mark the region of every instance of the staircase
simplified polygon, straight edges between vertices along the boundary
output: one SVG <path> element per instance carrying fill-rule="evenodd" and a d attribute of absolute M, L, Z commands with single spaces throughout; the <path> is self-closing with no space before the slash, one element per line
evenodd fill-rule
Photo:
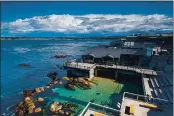
<path fill-rule="evenodd" d="M 170 103 L 173 103 L 173 90 L 172 92 L 173 84 L 164 76 L 159 75 L 155 77 L 150 77 L 149 80 L 150 86 L 151 84 L 151 89 L 153 90 L 152 92 L 152 96 L 158 98 L 165 99 L 170 101 Z"/>

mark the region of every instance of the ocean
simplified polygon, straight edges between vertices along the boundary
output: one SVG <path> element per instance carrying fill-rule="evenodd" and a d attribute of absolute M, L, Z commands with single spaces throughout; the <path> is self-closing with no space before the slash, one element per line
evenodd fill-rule
<path fill-rule="evenodd" d="M 37 87 L 41 87 L 47 84 L 51 80 L 45 76 L 50 72 L 56 71 L 58 73 L 58 77 L 63 78 L 61 77 L 66 76 L 67 72 L 65 69 L 61 69 L 65 61 L 70 60 L 77 59 L 81 58 L 81 56 L 88 47 L 96 46 L 101 45 L 108 45 L 112 40 L 2 40 L 1 43 L 1 115 L 10 116 L 14 115 L 14 110 L 10 107 L 19 102 L 23 99 L 22 91 L 25 89 L 33 89 Z M 42 94 L 39 95 L 45 97 L 49 96 L 50 102 L 49 100 L 48 104 L 54 99 L 61 101 L 73 101 L 76 97 L 76 102 L 85 106 L 90 98 L 86 99 L 86 101 L 81 99 L 84 97 L 82 93 L 86 93 L 86 92 L 79 90 L 73 93 L 60 86 L 55 87 L 49 89 Z M 63 59 L 56 59 L 52 57 L 57 54 L 61 54 L 68 55 L 68 57 Z M 32 67 L 24 68 L 17 66 L 22 63 L 28 63 Z M 88 92 L 90 97 L 90 93 L 93 94 L 96 89 L 94 91 Z M 102 98 L 107 98 L 107 96 L 106 96 Z M 80 97 L 79 92 L 81 95 Z M 101 88 L 96 88 L 99 89 Z"/>

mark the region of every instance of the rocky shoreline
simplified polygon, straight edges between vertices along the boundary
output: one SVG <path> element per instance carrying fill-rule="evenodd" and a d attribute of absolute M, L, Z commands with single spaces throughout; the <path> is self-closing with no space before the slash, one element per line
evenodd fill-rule
<path fill-rule="evenodd" d="M 13 107 L 16 112 L 15 115 L 18 116 L 24 116 L 32 114 L 43 113 L 45 112 L 46 114 L 45 109 L 39 104 L 46 101 L 43 98 L 39 97 L 35 100 L 32 96 L 33 96 L 36 94 L 38 94 L 45 91 L 47 89 L 52 87 L 57 84 L 64 84 L 64 87 L 69 90 L 74 91 L 77 89 L 75 88 L 79 88 L 84 90 L 91 89 L 91 83 L 94 83 L 86 78 L 80 77 L 64 77 L 61 79 L 57 77 L 57 73 L 55 72 L 51 72 L 47 74 L 47 77 L 51 79 L 51 81 L 47 84 L 45 86 L 33 89 L 32 90 L 30 89 L 23 90 L 23 94 L 24 100 L 17 104 Z M 50 106 L 49 110 L 54 114 L 58 114 L 58 116 L 60 115 L 65 116 L 73 116 L 73 113 L 76 113 L 76 109 L 78 106 L 78 105 L 68 102 L 63 103 L 57 102 L 53 102 Z M 57 106 L 54 105 L 57 104 Z"/>

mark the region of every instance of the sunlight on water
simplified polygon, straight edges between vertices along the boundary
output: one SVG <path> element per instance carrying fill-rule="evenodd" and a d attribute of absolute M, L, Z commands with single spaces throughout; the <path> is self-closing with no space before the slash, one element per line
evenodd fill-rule
<path fill-rule="evenodd" d="M 2 41 L 1 44 L 1 97 L 1 101 L 3 105 L 1 105 L 1 110 L 2 110 L 1 114 L 5 114 L 7 116 L 11 116 L 11 111 L 15 111 L 8 107 L 14 105 L 19 102 L 23 99 L 23 95 L 21 94 L 24 89 L 32 89 L 46 85 L 46 84 L 51 80 L 45 76 L 50 72 L 55 71 L 58 73 L 58 77 L 60 78 L 64 76 L 66 76 L 66 70 L 60 69 L 59 67 L 63 66 L 63 64 L 66 60 L 71 59 L 77 59 L 81 57 L 81 56 L 88 47 L 102 45 L 106 45 L 110 43 L 110 40 L 56 40 L 58 41 L 50 40 L 41 40 L 43 41 L 35 40 L 30 40 L 20 41 L 13 40 L 9 41 Z M 84 91 L 78 90 L 75 92 L 72 92 L 68 90 L 64 89 L 64 87 L 57 87 L 59 88 L 55 90 L 59 92 L 59 97 L 58 98 L 56 93 L 56 95 L 52 95 L 52 90 L 45 91 L 44 96 L 54 98 L 55 96 L 59 99 L 57 100 L 69 100 L 69 98 L 71 92 L 73 97 L 77 97 L 77 99 L 87 99 L 82 95 L 86 92 Z M 52 57 L 57 54 L 61 54 L 70 55 L 67 59 L 58 59 L 52 58 Z M 27 63 L 31 64 L 31 68 L 22 68 L 17 66 L 21 63 Z M 88 98 L 90 99 L 84 100 L 87 101 L 93 98 Z M 81 94 L 76 94 L 76 92 Z M 53 90 L 56 88 L 52 88 Z M 15 99 L 12 98 L 17 98 Z M 85 102 L 84 105 L 86 104 Z"/>

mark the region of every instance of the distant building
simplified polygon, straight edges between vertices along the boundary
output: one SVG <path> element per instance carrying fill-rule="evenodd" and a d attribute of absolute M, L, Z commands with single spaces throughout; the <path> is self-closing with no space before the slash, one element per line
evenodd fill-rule
<path fill-rule="evenodd" d="M 123 48 L 125 49 L 113 47 L 94 47 L 92 48 L 87 49 L 86 53 L 82 56 L 83 62 L 87 63 L 91 63 L 106 64 L 114 64 L 131 65 L 138 65 L 139 63 L 140 58 L 145 55 L 145 54 L 144 50 L 140 49 L 129 49 Z"/>

